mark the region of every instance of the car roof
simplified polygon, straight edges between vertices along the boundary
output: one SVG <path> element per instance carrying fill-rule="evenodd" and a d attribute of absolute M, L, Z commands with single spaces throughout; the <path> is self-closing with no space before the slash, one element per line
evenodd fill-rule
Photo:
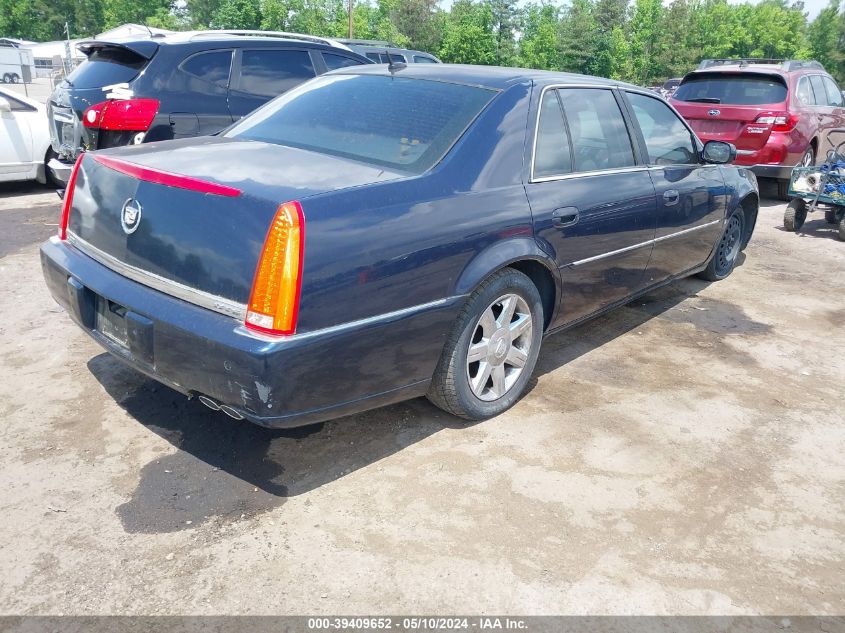
<path fill-rule="evenodd" d="M 383 46 L 371 44 L 358 44 L 353 42 L 347 43 L 353 50 L 357 49 L 363 52 L 381 52 L 388 51 L 392 53 L 396 53 L 416 55 L 422 55 L 433 59 L 437 59 L 433 54 L 423 51 L 392 46 Z"/>
<path fill-rule="evenodd" d="M 304 34 L 280 32 L 270 32 L 247 30 L 206 30 L 204 31 L 184 31 L 153 35 L 152 37 L 140 37 L 136 39 L 108 42 L 117 45 L 129 45 L 150 42 L 164 46 L 175 45 L 194 44 L 198 45 L 223 43 L 230 45 L 234 43 L 287 44 L 334 48 L 348 52 L 354 52 L 351 48 L 333 39 Z"/>
<path fill-rule="evenodd" d="M 387 64 L 381 64 L 334 70 L 330 74 L 392 75 L 402 77 L 456 83 L 477 86 L 497 90 L 502 90 L 513 85 L 530 81 L 544 85 L 560 83 L 591 87 L 623 87 L 642 92 L 643 88 L 634 85 L 607 79 L 579 74 L 505 67 L 451 64 L 410 64 L 392 72 Z"/>

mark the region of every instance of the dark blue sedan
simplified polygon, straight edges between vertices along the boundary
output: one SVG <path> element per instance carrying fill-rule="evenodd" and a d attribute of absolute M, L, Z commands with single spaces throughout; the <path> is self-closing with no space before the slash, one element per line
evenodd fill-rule
<path fill-rule="evenodd" d="M 275 428 L 307 424 L 422 395 L 449 412 L 470 420 L 494 416 L 514 404 L 528 384 L 544 336 L 582 321 L 670 281 L 696 273 L 711 281 L 727 277 L 751 236 L 758 211 L 758 189 L 752 173 L 729 165 L 734 147 L 717 141 L 703 145 L 669 104 L 649 91 L 605 79 L 516 69 L 420 64 L 404 68 L 360 67 L 329 73 L 286 93 L 217 136 L 88 153 L 79 159 L 66 195 L 59 235 L 41 246 L 43 272 L 53 296 L 85 331 L 114 355 L 153 378 L 230 415 Z"/>

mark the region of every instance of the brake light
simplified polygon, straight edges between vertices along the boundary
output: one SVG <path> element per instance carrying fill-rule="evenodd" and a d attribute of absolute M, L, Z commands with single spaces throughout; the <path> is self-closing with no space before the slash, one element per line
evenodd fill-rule
<path fill-rule="evenodd" d="M 147 182 L 204 193 L 232 197 L 237 197 L 242 193 L 240 189 L 188 176 L 173 173 L 158 169 L 147 167 L 108 156 L 95 153 L 91 156 L 99 163 L 119 172 Z"/>
<path fill-rule="evenodd" d="M 73 195 L 76 183 L 77 174 L 85 154 L 80 154 L 75 163 L 66 187 L 64 196 L 60 222 L 59 226 L 58 235 L 60 240 L 67 240 L 67 230 L 72 203 Z"/>
<path fill-rule="evenodd" d="M 160 102 L 155 99 L 146 99 L 138 98 L 125 100 L 110 100 L 93 105 L 86 109 L 83 114 L 83 125 L 88 128 L 119 131 L 147 131 L 159 109 Z"/>
<path fill-rule="evenodd" d="M 799 118 L 798 114 L 782 113 L 767 113 L 761 115 L 756 118 L 755 123 L 772 125 L 772 131 L 779 132 L 789 132 L 797 125 Z"/>
<path fill-rule="evenodd" d="M 301 206 L 298 202 L 294 201 L 280 205 L 268 231 L 256 270 L 244 325 L 249 329 L 273 335 L 289 335 L 295 332 L 299 305 L 303 259 L 304 229 L 304 218 Z"/>

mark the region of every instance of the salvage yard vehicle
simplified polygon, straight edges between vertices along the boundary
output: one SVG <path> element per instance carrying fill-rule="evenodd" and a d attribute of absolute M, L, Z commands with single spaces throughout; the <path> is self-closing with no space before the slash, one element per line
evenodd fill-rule
<path fill-rule="evenodd" d="M 44 105 L 19 94 L 0 88 L 0 182 L 33 180 L 52 185 L 59 185 L 50 169 L 46 167 L 52 155 Z"/>
<path fill-rule="evenodd" d="M 787 199 L 792 166 L 814 166 L 830 140 L 832 144 L 845 139 L 840 133 L 845 126 L 845 100 L 835 81 L 818 61 L 762 59 L 714 59 L 702 61 L 697 69 L 686 75 L 672 97 L 671 103 L 687 120 L 701 139 L 729 141 L 737 147 L 737 164 L 749 166 L 758 176 L 777 180 L 779 198 Z"/>
<path fill-rule="evenodd" d="M 78 44 L 87 59 L 57 86 L 48 103 L 52 144 L 57 157 L 52 167 L 66 183 L 74 161 L 82 151 L 149 142 L 214 134 L 273 98 L 306 81 L 329 70 L 373 62 L 335 41 L 308 35 L 279 32 L 230 30 L 179 33 L 134 41 L 113 42 L 97 40 Z"/>
<path fill-rule="evenodd" d="M 758 211 L 757 179 L 748 170 L 727 165 L 735 152 L 728 142 L 701 143 L 667 102 L 645 89 L 604 79 L 519 69 L 417 64 L 399 68 L 377 65 L 338 70 L 299 86 L 217 136 L 85 153 L 78 159 L 64 202 L 59 234 L 41 246 L 42 270 L 52 295 L 87 333 L 114 355 L 150 377 L 229 415 L 272 427 L 296 427 L 423 395 L 448 412 L 473 421 L 508 410 L 526 390 L 544 335 L 566 328 L 676 279 L 696 273 L 711 281 L 728 277 L 752 234 Z"/>

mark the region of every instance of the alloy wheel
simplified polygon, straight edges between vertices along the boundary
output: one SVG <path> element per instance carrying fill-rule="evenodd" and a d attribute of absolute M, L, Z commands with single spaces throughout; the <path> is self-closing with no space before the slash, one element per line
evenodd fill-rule
<path fill-rule="evenodd" d="M 532 314 L 526 301 L 519 295 L 510 293 L 496 299 L 484 311 L 475 326 L 468 350 L 466 368 L 470 387 L 474 395 L 482 401 L 491 401 L 500 398 L 511 389 L 522 373 L 528 358 L 532 342 Z"/>

